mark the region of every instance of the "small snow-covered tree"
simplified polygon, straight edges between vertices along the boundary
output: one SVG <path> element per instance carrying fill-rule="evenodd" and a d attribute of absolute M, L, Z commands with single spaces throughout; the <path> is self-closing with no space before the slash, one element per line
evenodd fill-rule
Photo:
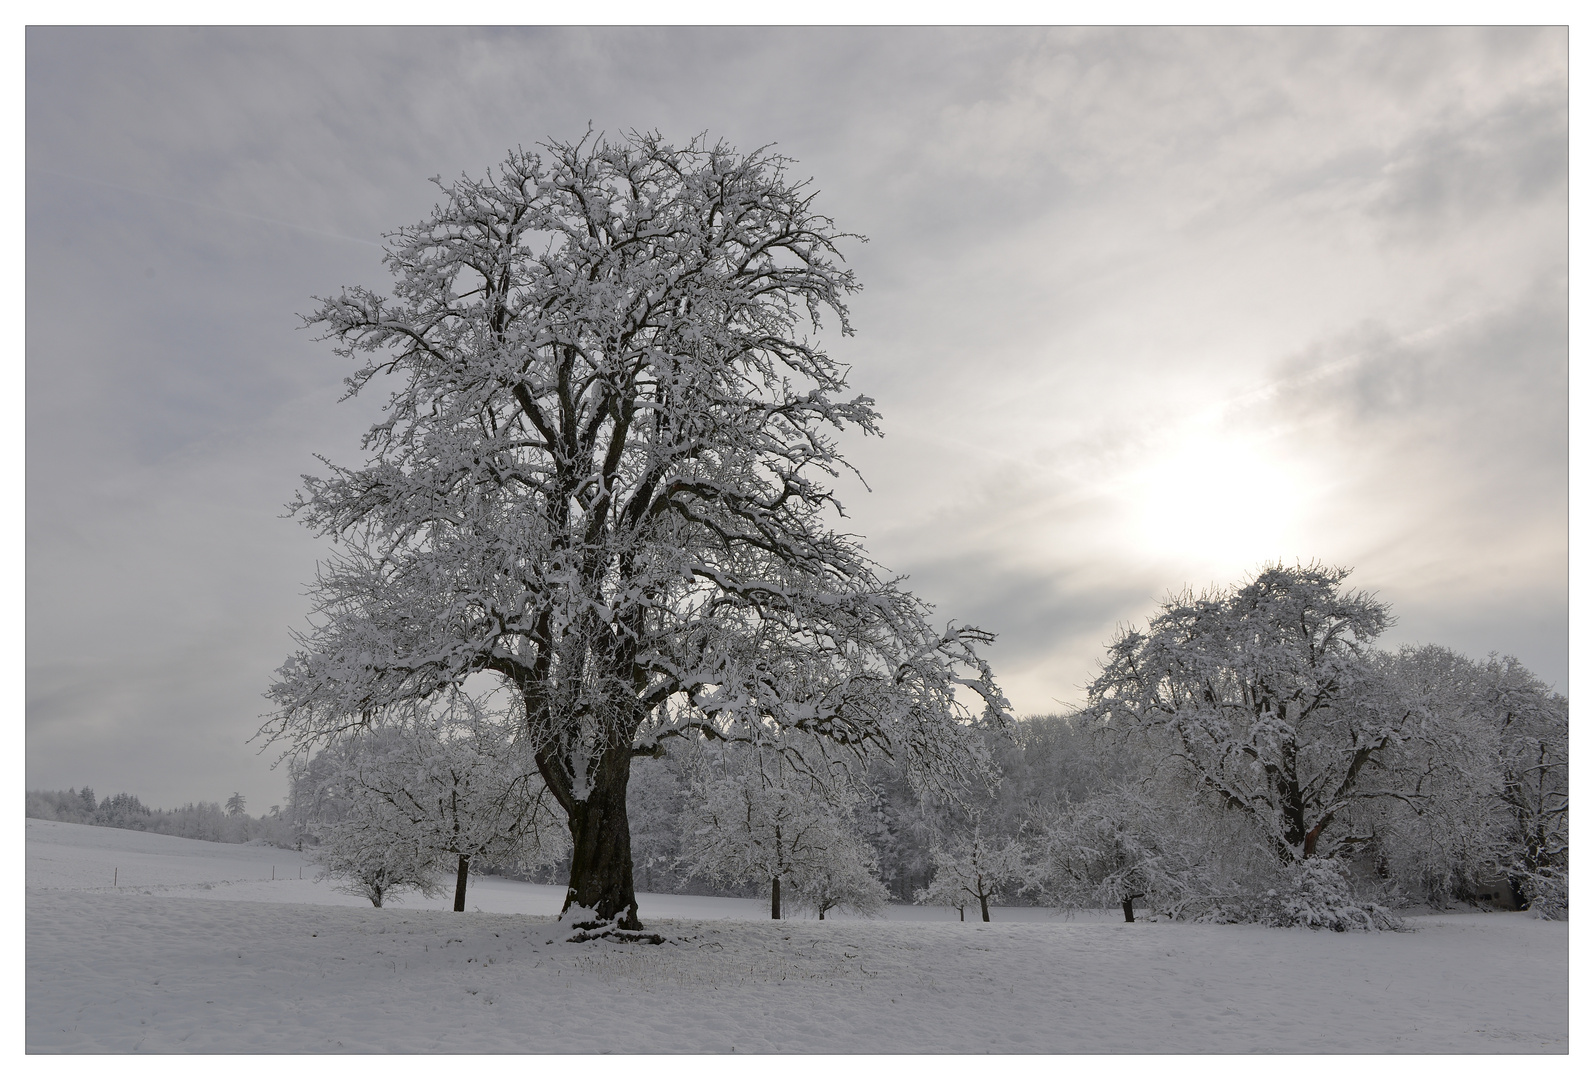
<path fill-rule="evenodd" d="M 938 904 L 956 907 L 962 920 L 965 906 L 977 901 L 983 922 L 990 922 L 989 904 L 1002 900 L 1004 890 L 1026 879 L 1029 859 L 1022 842 L 1015 838 L 1003 838 L 986 835 L 977 820 L 966 833 L 932 848 L 931 856 L 935 871 L 929 886 L 915 893 L 914 902 L 918 904 Z"/>
<path fill-rule="evenodd" d="M 761 747 L 709 753 L 710 762 L 696 768 L 682 816 L 682 851 L 689 872 L 730 885 L 753 883 L 770 899 L 772 919 L 782 919 L 783 890 L 822 913 L 842 904 L 873 911 L 884 888 L 872 882 L 872 854 L 851 829 L 852 797 L 841 784 L 828 784 L 817 775 L 799 773 L 782 753 Z"/>
<path fill-rule="evenodd" d="M 334 879 L 339 890 L 368 898 L 378 908 L 399 891 L 414 890 L 430 896 L 439 891 L 443 867 L 437 851 L 424 843 L 420 834 L 386 800 L 352 797 L 348 814 L 339 822 L 323 827 L 321 841 L 312 858 L 323 868 L 320 877 Z"/>
<path fill-rule="evenodd" d="M 1077 803 L 1067 803 L 1049 816 L 1037 830 L 1035 879 L 1043 895 L 1059 906 L 1120 905 L 1126 922 L 1134 922 L 1134 901 L 1146 898 L 1154 908 L 1181 908 L 1203 870 L 1202 852 L 1188 851 L 1188 830 L 1170 828 L 1167 807 L 1154 805 L 1134 783 L 1120 783 Z"/>
<path fill-rule="evenodd" d="M 395 828 L 407 823 L 420 846 L 455 864 L 454 911 L 464 911 L 469 873 L 485 864 L 531 868 L 557 859 L 568 850 L 568 835 L 561 827 L 547 792 L 517 733 L 515 718 L 493 713 L 475 698 L 454 693 L 442 711 L 409 712 L 370 735 L 366 751 L 357 757 L 351 793 L 356 800 L 382 800 L 391 808 Z"/>
<path fill-rule="evenodd" d="M 798 907 L 814 910 L 821 922 L 829 910 L 846 909 L 865 915 L 873 915 L 881 910 L 889 898 L 889 892 L 877 876 L 875 854 L 869 846 L 839 821 L 838 828 L 827 859 L 811 864 L 806 871 L 795 878 L 794 898 Z"/>
<path fill-rule="evenodd" d="M 245 810 L 245 798 L 239 793 L 235 791 L 228 799 L 225 804 L 227 816 L 234 817 L 244 814 Z"/>
<path fill-rule="evenodd" d="M 269 690 L 277 708 L 261 735 L 300 751 L 326 744 L 370 713 L 432 700 L 481 672 L 497 677 L 521 699 L 525 735 L 543 780 L 563 811 L 573 843 L 565 910 L 622 932 L 638 930 L 626 795 L 632 759 L 683 735 L 752 740 L 762 731 L 802 732 L 860 754 L 895 754 L 918 789 L 955 789 L 979 771 L 982 749 L 972 726 L 1006 724 L 1005 703 L 979 650 L 992 636 L 972 627 L 933 626 L 929 610 L 832 525 L 832 478 L 847 466 L 834 441 L 839 429 L 878 430 L 870 399 L 846 396 L 846 371 L 816 340 L 826 318 L 842 337 L 852 332 L 845 298 L 859 286 L 837 250 L 846 239 L 779 155 L 635 133 L 517 151 L 484 179 L 441 184 L 442 202 L 424 222 L 389 235 L 387 263 L 397 282 L 389 296 L 357 287 L 325 300 L 311 318 L 346 358 L 363 357 L 347 384 L 352 395 L 393 377 L 386 417 L 367 433 L 365 465 L 307 479 L 294 511 L 338 546 L 313 587 L 318 618 Z"/>

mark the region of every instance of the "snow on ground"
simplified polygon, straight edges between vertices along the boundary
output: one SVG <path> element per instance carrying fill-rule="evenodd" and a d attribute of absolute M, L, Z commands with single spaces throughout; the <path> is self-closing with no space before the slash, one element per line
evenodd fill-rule
<path fill-rule="evenodd" d="M 553 920 L 562 889 L 491 879 L 472 880 L 469 912 L 449 912 L 447 897 L 378 909 L 316 881 L 295 853 L 29 819 L 26 836 L 26 1046 L 29 1052 L 140 1052 L 981 1053 L 1564 1053 L 1568 1045 L 1568 927 L 1509 913 L 1431 915 L 1410 920 L 1416 932 L 1374 935 L 1049 917 L 1045 911 L 1000 908 L 991 924 L 955 922 L 955 914 L 902 907 L 877 920 L 768 920 L 757 901 L 647 895 L 640 899 L 643 921 L 672 939 L 667 945 L 569 944 Z"/>

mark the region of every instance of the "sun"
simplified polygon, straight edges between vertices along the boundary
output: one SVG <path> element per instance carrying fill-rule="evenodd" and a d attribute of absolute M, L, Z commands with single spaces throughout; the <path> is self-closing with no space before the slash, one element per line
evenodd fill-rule
<path fill-rule="evenodd" d="M 1127 467 L 1112 491 L 1122 515 L 1122 541 L 1146 559 L 1227 569 L 1297 555 L 1318 486 L 1310 470 L 1277 435 L 1239 430 L 1232 425 L 1210 420 L 1190 422 L 1148 443 L 1142 456 Z"/>

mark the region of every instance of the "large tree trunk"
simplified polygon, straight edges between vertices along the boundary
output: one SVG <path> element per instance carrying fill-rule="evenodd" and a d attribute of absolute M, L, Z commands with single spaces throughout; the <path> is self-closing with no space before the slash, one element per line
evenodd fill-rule
<path fill-rule="evenodd" d="M 595 914 L 597 921 L 612 922 L 621 930 L 642 930 L 637 914 L 627 807 L 627 794 L 631 753 L 628 745 L 606 751 L 587 798 L 566 807 L 573 845 L 567 894 L 561 917 L 574 906 Z"/>
<path fill-rule="evenodd" d="M 461 853 L 458 858 L 456 885 L 453 910 L 462 913 L 465 909 L 465 903 L 469 865 L 469 856 Z"/>
<path fill-rule="evenodd" d="M 771 897 L 771 918 L 778 921 L 781 917 L 780 878 L 777 876 L 772 878 Z"/>
<path fill-rule="evenodd" d="M 983 922 L 991 922 L 990 918 L 986 893 L 981 893 L 979 897 L 981 913 Z"/>
<path fill-rule="evenodd" d="M 1130 897 L 1123 897 L 1121 902 L 1125 923 L 1132 923 L 1135 921 L 1133 909 L 1133 899 Z"/>

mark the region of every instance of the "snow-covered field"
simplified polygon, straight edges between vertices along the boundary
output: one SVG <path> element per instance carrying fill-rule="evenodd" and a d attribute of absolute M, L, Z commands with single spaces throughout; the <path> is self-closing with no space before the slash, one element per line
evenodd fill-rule
<path fill-rule="evenodd" d="M 643 922 L 672 938 L 666 945 L 568 944 L 553 921 L 562 889 L 488 878 L 471 881 L 468 913 L 449 912 L 452 897 L 414 898 L 381 910 L 330 889 L 296 853 L 28 819 L 26 826 L 26 1046 L 29 1052 L 126 1052 L 983 1053 L 1564 1053 L 1568 1046 L 1568 927 L 1509 913 L 1429 915 L 1411 919 L 1412 933 L 1374 935 L 1115 921 L 1116 914 L 1066 920 L 1036 909 L 997 909 L 991 924 L 961 923 L 947 910 L 897 907 L 876 920 L 767 920 L 758 901 L 643 894 Z"/>

